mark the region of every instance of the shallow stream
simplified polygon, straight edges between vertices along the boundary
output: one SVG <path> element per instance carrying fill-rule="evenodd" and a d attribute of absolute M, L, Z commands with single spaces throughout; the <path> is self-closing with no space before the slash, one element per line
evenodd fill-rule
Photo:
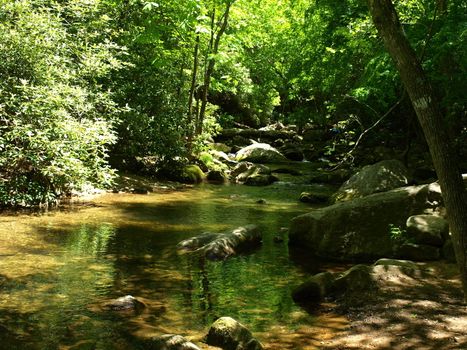
<path fill-rule="evenodd" d="M 204 185 L 173 192 L 158 192 L 147 195 L 107 194 L 85 204 L 71 205 L 48 213 L 0 216 L 0 349 L 141 349 L 138 339 L 156 334 L 173 333 L 200 339 L 217 317 L 230 316 L 245 324 L 270 349 L 313 349 L 336 329 L 344 328 L 345 320 L 329 315 L 314 316 L 295 305 L 290 291 L 310 274 L 320 271 L 325 267 L 306 258 L 306 264 L 298 253 L 289 250 L 286 233 L 280 228 L 288 226 L 291 218 L 311 208 L 297 201 L 300 193 L 311 186 L 281 182 L 261 188 L 234 185 L 226 186 Z M 217 232 L 229 230 L 247 224 L 258 224 L 263 232 L 263 243 L 259 249 L 221 262 L 201 262 L 176 255 L 175 246 L 179 241 L 206 231 Z M 148 305 L 141 314 L 123 314 L 103 311 L 100 305 L 112 299 L 131 294 Z M 276 236 L 282 236 L 284 240 L 276 243 Z M 266 204 L 256 203 L 263 198 Z"/>

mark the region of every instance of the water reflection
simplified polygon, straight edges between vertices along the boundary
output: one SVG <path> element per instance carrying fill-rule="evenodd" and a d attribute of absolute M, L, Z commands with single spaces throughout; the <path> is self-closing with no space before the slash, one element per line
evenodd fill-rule
<path fill-rule="evenodd" d="M 130 195 L 109 195 L 100 199 L 99 206 L 82 208 L 74 211 L 49 213 L 41 216 L 24 216 L 0 219 L 0 349 L 138 349 L 136 337 L 157 333 L 175 333 L 201 335 L 210 323 L 220 316 L 231 316 L 248 325 L 251 330 L 260 334 L 276 327 L 293 330 L 305 324 L 311 324 L 314 320 L 294 304 L 290 296 L 290 289 L 304 278 L 304 273 L 289 257 L 287 242 L 275 243 L 273 238 L 293 216 L 304 211 L 308 207 L 296 202 L 302 187 L 284 186 L 264 188 L 250 188 L 242 186 L 205 186 L 187 191 L 146 196 Z M 181 240 L 205 231 L 219 232 L 252 223 L 259 224 L 263 232 L 263 244 L 259 249 L 223 262 L 208 262 L 175 255 L 175 245 Z M 99 305 L 109 300 L 127 294 L 134 295 L 147 304 L 146 310 L 140 315 L 124 316 L 102 310 Z M 255 204 L 258 198 L 266 199 L 266 205 Z"/>
<path fill-rule="evenodd" d="M 65 246 L 65 251 L 67 254 L 92 257 L 99 257 L 107 252 L 108 245 L 115 236 L 116 232 L 115 226 L 109 223 L 103 223 L 103 224 L 93 227 L 88 224 L 83 224 L 77 230 L 72 230 L 70 234 L 67 235 Z"/>

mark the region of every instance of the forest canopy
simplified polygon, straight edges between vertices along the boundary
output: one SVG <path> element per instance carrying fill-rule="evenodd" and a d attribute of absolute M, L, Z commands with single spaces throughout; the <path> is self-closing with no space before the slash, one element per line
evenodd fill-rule
<path fill-rule="evenodd" d="M 182 163 L 205 149 L 207 141 L 223 128 L 240 124 L 256 128 L 277 121 L 297 125 L 300 130 L 310 123 L 326 127 L 338 124 L 352 131 L 368 128 L 398 102 L 402 101 L 375 133 L 388 142 L 398 143 L 416 127 L 414 113 L 405 94 L 398 75 L 373 26 L 365 0 L 189 0 L 185 1 L 105 0 L 0 0 L 0 205 L 30 205 L 55 202 L 60 196 L 91 186 L 110 186 L 116 169 L 132 170 L 137 159 L 153 157 L 158 169 L 175 160 Z M 404 29 L 439 97 L 446 124 L 456 142 L 465 143 L 466 108 L 465 83 L 467 60 L 465 40 L 467 33 L 467 5 L 462 0 L 394 0 Z"/>

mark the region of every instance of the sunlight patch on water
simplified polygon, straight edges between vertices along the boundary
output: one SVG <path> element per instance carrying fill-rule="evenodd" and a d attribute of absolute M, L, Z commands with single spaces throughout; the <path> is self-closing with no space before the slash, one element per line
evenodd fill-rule
<path fill-rule="evenodd" d="M 0 323 L 15 335 L 10 347 L 29 349 L 70 349 L 78 345 L 101 349 L 138 349 L 136 337 L 164 333 L 178 333 L 200 338 L 217 316 L 231 316 L 245 324 L 265 342 L 271 344 L 282 344 L 280 348 L 288 349 L 308 332 L 302 328 L 315 324 L 315 319 L 292 302 L 291 289 L 305 279 L 306 273 L 290 260 L 287 242 L 275 243 L 273 239 L 293 216 L 304 212 L 308 207 L 297 201 L 301 187 L 285 186 L 262 188 L 250 188 L 243 186 L 206 186 L 170 193 L 155 193 L 147 195 L 107 194 L 95 199 L 90 203 L 77 203 L 41 215 L 13 215 L 0 217 Z M 258 250 L 220 262 L 205 262 L 176 254 L 175 247 L 179 241 L 206 231 L 219 232 L 252 223 L 259 225 L 263 232 L 263 244 Z M 103 303 L 127 294 L 137 297 L 148 306 L 141 314 L 121 315 L 102 310 Z M 277 330 L 277 334 L 271 337 L 270 330 Z M 267 204 L 255 203 L 262 198 Z"/>

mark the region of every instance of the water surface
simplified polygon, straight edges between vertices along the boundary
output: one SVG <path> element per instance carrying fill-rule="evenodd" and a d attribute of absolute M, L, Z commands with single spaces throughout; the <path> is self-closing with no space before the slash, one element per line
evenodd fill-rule
<path fill-rule="evenodd" d="M 280 228 L 288 226 L 291 218 L 311 208 L 296 201 L 299 195 L 307 186 L 281 182 L 265 188 L 205 185 L 171 193 L 154 193 L 147 195 L 107 194 L 85 205 L 68 206 L 59 211 L 33 215 L 0 215 L 0 349 L 141 349 L 139 339 L 155 334 L 174 333 L 200 338 L 218 316 L 231 316 L 245 324 L 271 349 L 309 349 L 333 329 L 343 327 L 343 319 L 327 317 L 325 321 L 305 312 L 291 301 L 291 289 L 305 279 L 308 273 L 321 271 L 323 266 L 311 264 L 314 271 L 307 271 L 291 257 L 286 236 Z M 174 248 L 179 241 L 206 231 L 219 232 L 233 229 L 246 224 L 258 224 L 263 232 L 263 243 L 259 249 L 221 262 L 202 262 L 177 255 Z M 121 314 L 101 310 L 102 303 L 130 293 L 148 306 L 141 314 Z M 275 243 L 275 236 L 283 236 L 284 242 Z M 264 199 L 267 204 L 257 204 L 258 199 Z"/>

